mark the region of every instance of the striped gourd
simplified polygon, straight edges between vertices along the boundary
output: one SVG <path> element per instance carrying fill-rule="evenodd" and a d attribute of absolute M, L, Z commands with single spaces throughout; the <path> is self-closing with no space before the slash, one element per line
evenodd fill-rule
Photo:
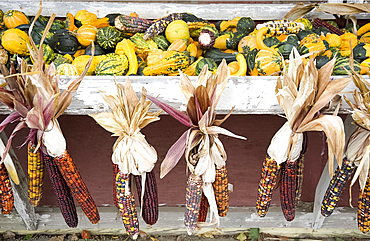
<path fill-rule="evenodd" d="M 175 20 L 181 19 L 181 14 L 179 13 L 173 13 L 166 16 L 156 20 L 147 28 L 143 36 L 145 40 L 150 39 L 159 34 L 163 32 L 170 23 Z"/>
<path fill-rule="evenodd" d="M 359 198 L 358 201 L 357 214 L 357 218 L 358 228 L 359 228 L 361 232 L 366 233 L 369 231 L 370 225 L 369 221 L 370 205 L 370 178 L 368 175 L 365 187 L 363 191 L 360 190 Z"/>
<path fill-rule="evenodd" d="M 260 182 L 259 183 L 257 198 L 256 205 L 257 213 L 260 217 L 264 217 L 266 214 L 270 205 L 271 200 L 273 192 L 277 184 L 277 177 L 279 176 L 280 168 L 280 167 L 274 159 L 268 156 L 267 155 L 263 163 Z"/>
<path fill-rule="evenodd" d="M 128 62 L 127 58 L 123 55 L 121 55 L 125 57 L 121 58 L 109 58 L 105 59 L 98 63 L 95 70 L 95 74 L 98 75 L 114 75 L 119 76 L 124 74 L 128 67 Z"/>
<path fill-rule="evenodd" d="M 227 214 L 229 207 L 229 200 L 228 179 L 228 175 L 227 171 L 226 166 L 221 167 L 223 168 L 217 169 L 216 168 L 216 173 L 215 180 L 213 184 L 214 192 L 218 210 L 218 213 L 220 217 L 225 217 Z"/>
<path fill-rule="evenodd" d="M 97 42 L 103 49 L 113 49 L 116 47 L 117 43 L 121 41 L 123 38 L 123 33 L 119 30 L 116 28 L 112 26 L 108 26 L 110 27 L 106 27 L 98 29 L 96 36 Z"/>
<path fill-rule="evenodd" d="M 139 225 L 137 213 L 135 206 L 134 196 L 130 189 L 131 178 L 131 174 L 125 174 L 119 171 L 116 177 L 116 186 L 117 200 L 119 208 L 120 213 L 127 233 L 129 235 L 134 239 L 138 238 L 139 230 Z"/>
<path fill-rule="evenodd" d="M 281 206 L 283 213 L 284 216 L 287 221 L 291 221 L 294 219 L 295 215 L 296 192 L 297 176 L 297 162 L 295 161 L 291 161 L 282 162 L 280 171 L 281 175 L 280 186 L 280 198 Z"/>
<path fill-rule="evenodd" d="M 10 181 L 9 176 L 4 164 L 2 163 L 0 166 L 0 198 L 1 202 L 0 203 L 1 213 L 4 214 L 8 214 L 12 211 L 14 204 L 14 199 L 13 192 Z"/>
<path fill-rule="evenodd" d="M 321 208 L 321 214 L 326 217 L 330 216 L 334 210 L 339 200 L 347 182 L 351 176 L 353 171 L 355 167 L 354 163 L 349 161 L 347 158 L 344 158 L 341 167 L 337 167 L 327 189 L 322 201 Z"/>
<path fill-rule="evenodd" d="M 88 190 L 86 185 L 83 180 L 79 172 L 75 163 L 66 150 L 65 153 L 59 156 L 55 157 L 55 161 L 63 177 L 66 181 L 68 186 L 70 189 L 72 194 L 78 203 L 85 214 L 93 224 L 98 223 L 100 219 L 99 213 L 96 205 Z"/>
<path fill-rule="evenodd" d="M 43 154 L 43 160 L 45 164 L 45 168 L 47 171 L 55 193 L 59 206 L 62 215 L 66 223 L 70 227 L 77 227 L 78 223 L 78 218 L 76 209 L 72 194 L 57 165 L 54 160 L 54 158 L 48 155 Z"/>
<path fill-rule="evenodd" d="M 145 189 L 143 198 L 142 211 L 142 217 L 145 222 L 149 225 L 153 225 L 157 222 L 158 218 L 159 211 L 158 208 L 158 196 L 157 185 L 155 175 L 153 170 L 150 172 L 146 172 Z M 138 197 L 140 205 L 141 205 L 141 201 L 142 185 L 141 181 L 142 181 L 141 175 L 134 175 L 135 179 Z"/>
<path fill-rule="evenodd" d="M 186 193 L 186 205 L 185 216 L 184 221 L 187 232 L 190 236 L 193 233 L 197 226 L 201 200 L 202 198 L 202 179 L 201 177 L 194 174 L 191 174 L 188 178 L 187 182 Z"/>
<path fill-rule="evenodd" d="M 57 72 L 59 75 L 72 76 L 77 76 L 78 74 L 77 68 L 72 64 L 66 63 L 62 64 L 60 64 L 57 68 Z"/>
<path fill-rule="evenodd" d="M 350 70 L 349 63 L 349 58 L 347 57 L 339 57 L 338 59 L 337 57 L 335 64 L 334 63 L 333 75 L 347 75 L 347 73 L 345 69 Z M 353 60 L 353 64 L 354 70 L 358 73 L 362 72 L 361 71 L 361 67 L 359 63 L 355 60 Z"/>
<path fill-rule="evenodd" d="M 42 196 L 42 191 L 44 172 L 44 163 L 41 157 L 40 150 L 39 148 L 35 153 L 35 150 L 36 146 L 34 143 L 30 142 L 28 144 L 28 197 L 30 202 L 33 206 L 37 206 Z"/>
<path fill-rule="evenodd" d="M 206 220 L 207 215 L 209 207 L 209 204 L 207 199 L 206 197 L 202 192 L 202 196 L 200 206 L 198 220 L 198 222 L 205 222 Z"/>
<path fill-rule="evenodd" d="M 177 74 L 179 69 L 183 71 L 189 66 L 190 62 L 190 57 L 188 52 L 168 51 L 163 51 L 162 55 L 163 57 L 161 60 L 151 64 L 144 68 L 143 71 L 144 75 L 148 76 L 159 75 L 164 75 Z"/>

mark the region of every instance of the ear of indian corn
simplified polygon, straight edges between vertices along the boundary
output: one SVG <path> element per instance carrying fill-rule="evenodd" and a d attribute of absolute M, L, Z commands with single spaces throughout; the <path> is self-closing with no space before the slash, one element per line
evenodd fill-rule
<path fill-rule="evenodd" d="M 134 197 L 130 189 L 131 178 L 131 174 L 125 174 L 119 171 L 116 177 L 116 186 L 117 200 L 120 212 L 127 234 L 130 235 L 134 239 L 138 238 L 139 230 L 139 225 L 137 213 L 135 206 L 135 202 Z"/>
<path fill-rule="evenodd" d="M 173 13 L 168 15 L 154 21 L 146 30 L 143 37 L 144 39 L 145 40 L 150 39 L 163 32 L 170 23 L 175 20 L 181 19 L 181 17 L 182 17 L 180 13 Z"/>
<path fill-rule="evenodd" d="M 297 174 L 297 162 L 295 161 L 289 161 L 289 160 L 281 164 L 281 168 L 280 193 L 280 198 L 281 206 L 283 213 L 284 216 L 287 221 L 291 221 L 294 219 L 295 215 L 296 192 Z"/>
<path fill-rule="evenodd" d="M 203 193 L 202 196 L 200 206 L 199 214 L 198 218 L 198 222 L 205 222 L 206 220 L 207 215 L 209 207 L 209 204 L 207 199 L 205 195 Z"/>
<path fill-rule="evenodd" d="M 35 152 L 36 145 L 34 143 L 30 142 L 28 144 L 28 152 L 27 150 L 28 156 L 28 197 L 30 202 L 33 206 L 37 206 L 42 196 L 42 190 L 44 174 L 44 163 L 41 158 L 40 149 L 39 149 Z"/>
<path fill-rule="evenodd" d="M 67 151 L 65 153 L 59 156 L 55 157 L 55 161 L 61 173 L 72 193 L 72 194 L 89 220 L 94 224 L 99 222 L 100 218 L 98 210 L 96 205 L 88 190 L 86 185 L 83 180 L 79 172 L 75 163 Z"/>
<path fill-rule="evenodd" d="M 312 24 L 315 28 L 324 27 L 328 29 L 332 34 L 337 34 L 339 36 L 343 34 L 344 34 L 344 32 L 337 28 L 333 25 L 319 18 L 316 18 L 312 20 Z"/>
<path fill-rule="evenodd" d="M 270 205 L 271 200 L 273 192 L 277 184 L 280 168 L 280 167 L 274 159 L 268 156 L 267 155 L 263 163 L 260 182 L 259 183 L 256 206 L 257 212 L 257 213 L 260 217 L 264 217 L 266 214 Z"/>
<path fill-rule="evenodd" d="M 324 196 L 323 199 L 321 207 L 321 212 L 323 216 L 327 217 L 331 215 L 339 200 L 347 182 L 352 174 L 352 173 L 354 169 L 355 165 L 346 158 L 344 158 L 342 162 L 342 166 L 341 167 L 337 167 L 331 180 Z"/>
<path fill-rule="evenodd" d="M 263 27 L 268 27 L 269 29 L 269 33 L 273 35 L 277 35 L 291 33 L 297 33 L 302 30 L 304 29 L 304 24 L 299 22 L 294 22 L 287 20 L 277 20 L 273 21 L 270 21 L 260 24 L 257 25 L 257 29 L 259 29 Z"/>
<path fill-rule="evenodd" d="M 225 217 L 227 214 L 229 207 L 229 200 L 228 179 L 228 175 L 227 170 L 225 165 L 221 168 L 216 170 L 215 180 L 213 184 L 216 202 L 218 210 L 218 213 L 220 217 Z"/>
<path fill-rule="evenodd" d="M 367 181 L 364 189 L 361 193 L 361 189 L 360 192 L 358 202 L 357 212 L 357 216 L 358 228 L 359 228 L 361 232 L 366 233 L 369 231 L 370 223 L 369 224 L 370 200 L 370 179 L 368 176 Z"/>
<path fill-rule="evenodd" d="M 116 178 L 117 174 L 119 171 L 118 165 L 117 164 L 113 164 L 113 197 L 114 205 L 119 209 L 118 203 L 117 200 L 116 183 Z"/>
<path fill-rule="evenodd" d="M 188 178 L 187 182 L 186 193 L 186 206 L 184 222 L 186 227 L 186 229 L 189 235 L 191 235 L 195 229 L 196 229 L 199 215 L 200 205 L 202 197 L 202 179 L 201 177 L 194 174 L 191 174 Z"/>
<path fill-rule="evenodd" d="M 0 196 L 1 204 L 0 202 L 1 213 L 4 214 L 9 214 L 12 210 L 14 206 L 14 199 L 13 192 L 10 181 L 9 176 L 4 164 L 2 163 L 0 166 Z"/>
<path fill-rule="evenodd" d="M 298 204 L 301 200 L 302 189 L 303 181 L 304 162 L 304 154 L 301 154 L 299 158 L 298 158 L 296 162 L 297 162 L 297 170 L 296 187 L 295 202 L 295 206 L 299 205 Z"/>
<path fill-rule="evenodd" d="M 42 158 L 45 164 L 45 168 L 47 171 L 55 193 L 62 215 L 66 223 L 70 227 L 77 227 L 78 223 L 78 218 L 76 209 L 72 194 L 67 184 L 59 170 L 57 165 L 54 161 L 54 158 L 48 155 L 44 154 L 43 153 Z"/>
<path fill-rule="evenodd" d="M 153 169 L 151 172 L 147 172 L 146 174 L 145 187 L 142 208 L 142 217 L 145 222 L 150 225 L 154 225 L 157 221 L 159 212 L 158 207 L 158 196 L 157 185 L 155 175 Z M 137 191 L 138 196 L 140 205 L 141 205 L 141 196 L 142 188 L 141 179 L 142 181 L 141 175 L 135 175 L 134 174 Z"/>

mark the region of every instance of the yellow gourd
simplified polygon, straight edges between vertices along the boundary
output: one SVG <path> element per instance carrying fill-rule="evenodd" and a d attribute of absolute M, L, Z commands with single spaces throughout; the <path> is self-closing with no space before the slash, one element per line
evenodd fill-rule
<path fill-rule="evenodd" d="M 127 75 L 136 74 L 138 69 L 138 64 L 137 57 L 135 51 L 135 45 L 131 40 L 127 39 L 124 39 L 116 45 L 115 53 L 122 55 L 123 53 L 128 58 L 129 64 L 129 69 L 126 74 Z"/>
<path fill-rule="evenodd" d="M 5 30 L 1 38 L 1 42 L 3 47 L 11 54 L 17 54 L 25 56 L 25 55 L 29 55 L 29 51 L 27 45 L 31 45 L 30 44 L 29 36 L 23 31 L 19 29 L 7 29 L 9 30 Z"/>
<path fill-rule="evenodd" d="M 171 43 L 178 39 L 184 39 L 188 42 L 190 38 L 190 34 L 188 25 L 185 21 L 181 20 L 174 20 L 166 27 L 165 34 L 166 39 Z"/>
<path fill-rule="evenodd" d="M 97 15 L 86 10 L 80 10 L 75 14 L 74 19 L 75 19 L 80 21 L 82 25 L 87 24 L 93 24 L 97 19 Z"/>
<path fill-rule="evenodd" d="M 84 71 L 85 67 L 91 56 L 89 55 L 82 55 L 75 58 L 72 63 L 76 68 L 79 75 Z M 89 69 L 87 73 L 87 75 L 93 75 L 96 67 L 99 62 L 107 58 L 105 55 L 100 55 L 98 56 L 94 56 L 91 64 Z"/>
<path fill-rule="evenodd" d="M 243 54 L 239 53 L 236 57 L 239 67 L 238 71 L 230 75 L 233 76 L 245 76 L 247 72 L 247 63 L 245 58 Z"/>

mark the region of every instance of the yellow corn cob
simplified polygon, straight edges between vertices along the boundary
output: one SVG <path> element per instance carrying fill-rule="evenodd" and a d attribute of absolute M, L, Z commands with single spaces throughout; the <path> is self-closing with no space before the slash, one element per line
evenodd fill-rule
<path fill-rule="evenodd" d="M 274 20 L 276 21 L 271 21 L 260 24 L 257 25 L 256 28 L 258 30 L 264 27 L 266 27 L 270 30 L 269 31 L 268 33 L 274 35 L 286 34 L 297 33 L 302 30 L 304 30 L 304 24 L 300 22 L 294 22 L 286 20 Z"/>
<path fill-rule="evenodd" d="M 223 167 L 219 169 L 216 169 L 216 173 L 215 180 L 213 184 L 213 185 L 218 211 L 219 216 L 224 217 L 226 216 L 228 211 L 229 205 L 229 201 L 228 180 L 228 175 L 227 171 L 226 166 Z"/>
<path fill-rule="evenodd" d="M 188 179 L 187 183 L 186 194 L 186 204 L 185 217 L 184 221 L 188 234 L 191 235 L 195 229 L 196 229 L 199 215 L 200 205 L 202 197 L 202 179 L 201 177 L 194 174 L 191 174 Z"/>
<path fill-rule="evenodd" d="M 37 206 L 42 196 L 42 191 L 44 172 L 44 163 L 41 158 L 40 149 L 38 149 L 35 153 L 35 149 L 36 145 L 29 141 L 28 146 L 28 197 L 30 202 L 32 206 Z"/>

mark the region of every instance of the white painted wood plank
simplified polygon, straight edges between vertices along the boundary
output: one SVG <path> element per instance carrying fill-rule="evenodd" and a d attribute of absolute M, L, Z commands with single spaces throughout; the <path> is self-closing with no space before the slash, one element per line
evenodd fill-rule
<path fill-rule="evenodd" d="M 25 225 L 27 230 L 36 230 L 37 226 L 37 220 L 34 208 L 28 200 L 28 186 L 27 178 L 15 154 L 14 150 L 10 147 L 9 154 L 12 160 L 17 171 L 20 183 L 21 184 L 17 185 L 10 179 L 13 191 L 14 199 L 14 207 L 19 215 L 23 221 L 23 225 Z M 5 132 L 1 132 L 0 136 L 2 142 L 6 145 L 8 139 Z"/>
<path fill-rule="evenodd" d="M 46 0 L 42 1 L 43 10 L 42 14 L 48 16 L 55 12 L 57 17 L 65 17 L 68 12 L 74 14 L 79 10 L 85 9 L 98 15 L 98 17 L 102 17 L 109 13 L 116 13 L 127 14 L 134 12 L 138 13 L 141 18 L 156 19 L 171 13 L 180 12 L 188 12 L 194 14 L 199 17 L 210 20 L 218 20 L 231 19 L 235 17 L 250 17 L 255 20 L 271 20 L 282 19 L 286 13 L 290 11 L 295 4 L 246 4 L 233 2 L 233 4 L 221 3 L 213 4 L 191 3 L 179 3 L 167 2 L 149 3 L 142 0 L 137 0 L 133 2 L 119 1 L 113 1 L 108 3 L 105 1 L 67 1 Z M 23 11 L 28 15 L 33 16 L 38 12 L 40 0 L 1 0 L 0 7 L 4 12 L 13 9 L 19 9 Z M 312 11 L 305 16 L 308 18 L 315 18 L 334 19 L 333 15 L 321 12 Z M 357 14 L 355 18 L 362 19 L 369 19 L 370 14 Z"/>

